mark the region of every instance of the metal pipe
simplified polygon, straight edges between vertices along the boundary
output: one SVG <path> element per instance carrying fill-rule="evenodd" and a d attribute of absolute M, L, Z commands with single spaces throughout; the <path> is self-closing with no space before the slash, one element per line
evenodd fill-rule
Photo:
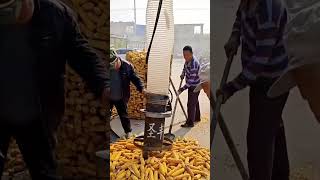
<path fill-rule="evenodd" d="M 136 25 L 137 24 L 136 17 L 136 0 L 134 0 L 134 24 L 135 22 L 134 27 L 134 32 L 136 36 L 136 28 L 137 30 Z"/>

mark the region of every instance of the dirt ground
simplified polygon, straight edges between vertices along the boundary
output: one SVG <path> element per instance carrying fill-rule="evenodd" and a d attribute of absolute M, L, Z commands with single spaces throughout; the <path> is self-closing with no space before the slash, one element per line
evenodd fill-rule
<path fill-rule="evenodd" d="M 284 111 L 283 117 L 285 122 L 287 141 L 291 168 L 292 180 L 320 180 L 320 145 L 319 141 L 320 133 L 320 125 L 317 123 L 305 101 L 301 97 L 296 88 L 291 93 Z M 211 64 L 214 74 L 210 77 L 217 83 L 221 78 L 226 60 L 224 53 L 223 46 L 229 36 L 234 19 L 235 14 L 239 0 L 213 0 L 212 21 L 213 31 L 210 33 L 213 38 L 213 44 L 210 45 L 213 47 L 213 62 Z M 248 120 L 248 88 L 236 94 L 227 104 L 222 107 L 222 113 L 227 123 L 244 162 L 246 163 L 246 131 Z M 214 178 L 218 180 L 230 179 L 235 180 L 241 179 L 228 149 L 219 129 L 215 137 L 215 147 L 213 156 L 215 157 L 215 167 Z M 231 70 L 229 78 L 235 77 L 241 71 L 240 59 L 236 56 Z"/>

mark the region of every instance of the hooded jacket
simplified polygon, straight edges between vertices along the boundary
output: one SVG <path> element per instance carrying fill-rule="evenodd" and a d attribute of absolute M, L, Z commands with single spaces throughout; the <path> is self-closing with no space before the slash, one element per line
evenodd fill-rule
<path fill-rule="evenodd" d="M 130 98 L 130 84 L 131 82 L 135 85 L 137 89 L 141 94 L 142 90 L 143 92 L 144 86 L 142 82 L 134 70 L 134 69 L 133 65 L 129 62 L 120 58 L 119 58 L 121 62 L 120 71 L 119 69 L 121 80 L 122 93 L 124 102 L 128 102 Z"/>

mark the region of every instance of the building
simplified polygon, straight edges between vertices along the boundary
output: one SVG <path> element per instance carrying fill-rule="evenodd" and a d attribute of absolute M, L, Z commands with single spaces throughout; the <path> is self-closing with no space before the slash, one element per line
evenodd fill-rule
<path fill-rule="evenodd" d="M 182 50 L 184 46 L 188 45 L 192 46 L 195 53 L 196 54 L 203 54 L 205 50 L 209 50 L 210 46 L 210 35 L 208 34 L 204 34 L 203 29 L 204 24 L 175 24 L 174 31 L 175 31 L 174 38 L 174 56 L 177 57 L 182 57 Z"/>
<path fill-rule="evenodd" d="M 118 48 L 141 49 L 145 48 L 145 25 L 136 25 L 136 28 L 134 22 L 111 22 L 110 34 L 110 41 L 112 46 L 117 49 Z"/>

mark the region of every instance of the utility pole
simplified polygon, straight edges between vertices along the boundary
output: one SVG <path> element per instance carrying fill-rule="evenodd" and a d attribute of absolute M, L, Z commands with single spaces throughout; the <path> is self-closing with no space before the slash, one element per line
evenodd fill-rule
<path fill-rule="evenodd" d="M 134 0 L 134 33 L 136 36 L 136 22 L 137 24 L 136 19 L 136 0 Z"/>

